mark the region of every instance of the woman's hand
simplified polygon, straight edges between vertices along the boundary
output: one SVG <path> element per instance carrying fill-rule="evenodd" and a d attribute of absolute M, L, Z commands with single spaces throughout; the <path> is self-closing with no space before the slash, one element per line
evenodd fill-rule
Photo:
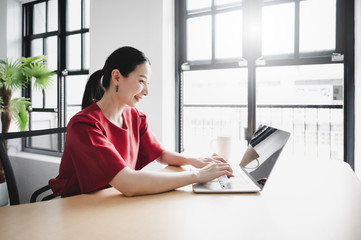
<path fill-rule="evenodd" d="M 189 163 L 193 166 L 197 168 L 202 168 L 206 166 L 211 163 L 227 163 L 227 161 L 217 154 L 215 153 L 211 155 L 212 156 L 201 158 L 191 158 L 189 159 Z"/>
<path fill-rule="evenodd" d="M 225 175 L 229 177 L 234 177 L 232 170 L 229 164 L 228 163 L 220 162 L 215 162 L 215 161 L 208 164 L 204 167 L 198 170 L 197 174 L 197 182 L 202 183 L 208 182 L 212 180 L 221 176 Z"/>

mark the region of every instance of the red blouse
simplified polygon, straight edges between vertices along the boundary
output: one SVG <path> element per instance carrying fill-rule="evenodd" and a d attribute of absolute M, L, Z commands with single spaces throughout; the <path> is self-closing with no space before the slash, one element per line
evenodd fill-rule
<path fill-rule="evenodd" d="M 75 115 L 70 121 L 67 126 L 67 132 L 64 152 L 62 157 L 58 177 L 49 180 L 49 185 L 56 196 L 68 196 L 96 191 L 108 187 L 110 182 L 120 170 L 127 166 L 132 169 L 139 170 L 160 156 L 164 150 L 148 126 L 145 115 L 139 112 L 136 108 L 126 107 L 123 112 L 123 128 L 118 127 L 109 121 L 103 114 L 101 110 L 94 101 L 92 104 Z"/>

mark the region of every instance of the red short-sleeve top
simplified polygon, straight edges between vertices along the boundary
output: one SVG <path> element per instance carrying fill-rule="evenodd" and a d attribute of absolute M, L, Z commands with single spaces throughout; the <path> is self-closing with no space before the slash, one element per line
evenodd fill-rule
<path fill-rule="evenodd" d="M 110 182 L 115 176 L 120 171 L 126 166 L 134 170 L 139 170 L 160 156 L 164 150 L 151 130 L 148 126 L 146 116 L 133 107 L 126 107 L 123 111 L 123 128 L 118 127 L 109 121 L 103 114 L 101 110 L 95 102 L 75 115 L 70 121 L 67 126 L 67 132 L 65 146 L 60 165 L 59 174 L 57 177 L 49 180 L 49 185 L 56 196 L 68 196 L 96 191 L 108 187 Z"/>

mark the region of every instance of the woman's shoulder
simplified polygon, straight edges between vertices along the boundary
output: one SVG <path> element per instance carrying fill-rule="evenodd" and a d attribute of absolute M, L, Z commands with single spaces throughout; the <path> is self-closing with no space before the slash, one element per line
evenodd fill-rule
<path fill-rule="evenodd" d="M 68 127 L 70 124 L 70 126 L 78 124 L 78 123 L 93 124 L 97 123 L 102 121 L 102 113 L 100 109 L 97 105 L 97 104 L 93 102 L 92 104 L 75 114 L 71 119 L 68 124 Z"/>

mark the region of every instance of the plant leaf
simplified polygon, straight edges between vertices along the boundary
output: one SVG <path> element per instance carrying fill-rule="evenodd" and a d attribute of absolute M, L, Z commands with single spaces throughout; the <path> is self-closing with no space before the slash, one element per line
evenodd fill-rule
<path fill-rule="evenodd" d="M 26 84 L 23 81 L 22 66 L 20 61 L 16 60 L 12 61 L 11 59 L 7 59 L 6 61 L 1 62 L 0 67 L 0 74 L 1 86 L 5 86 L 5 88 L 9 89 L 20 88 L 18 87 L 22 87 Z"/>
<path fill-rule="evenodd" d="M 22 56 L 21 61 L 24 66 L 26 66 L 32 63 L 42 63 L 47 59 L 45 55 L 39 55 L 41 56 L 27 57 L 28 58 L 23 57 Z"/>
<path fill-rule="evenodd" d="M 50 71 L 45 64 L 41 63 L 32 63 L 27 66 L 24 67 L 24 72 L 26 76 L 30 81 L 33 76 L 35 78 L 34 87 L 34 89 L 41 89 L 39 90 L 45 89 L 51 85 L 52 84 L 52 80 L 54 80 L 50 77 L 56 73 L 54 71 Z"/>
<path fill-rule="evenodd" d="M 30 102 L 28 98 L 21 97 L 19 98 L 15 98 L 11 100 L 10 109 L 11 114 L 12 112 L 12 117 L 18 126 L 21 131 L 25 130 L 28 122 L 28 117 L 27 110 L 31 103 Z"/>

